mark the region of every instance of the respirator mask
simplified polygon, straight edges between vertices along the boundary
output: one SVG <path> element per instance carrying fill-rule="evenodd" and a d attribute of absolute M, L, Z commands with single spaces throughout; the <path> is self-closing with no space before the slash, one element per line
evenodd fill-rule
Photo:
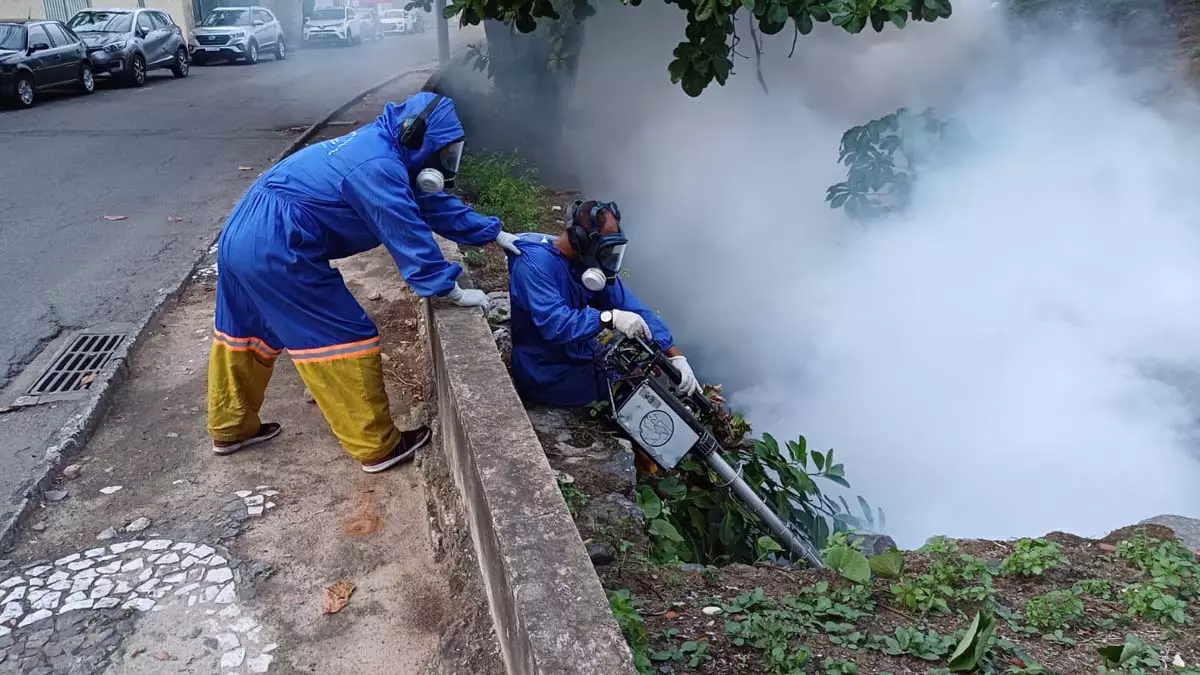
<path fill-rule="evenodd" d="M 465 143 L 461 137 L 433 153 L 415 175 L 413 181 L 422 192 L 429 194 L 435 194 L 454 186 L 454 178 L 458 170 Z M 428 117 L 444 97 L 437 94 L 417 116 L 405 119 L 401 124 L 400 145 L 412 151 L 420 150 L 424 143 L 428 124 Z"/>
<path fill-rule="evenodd" d="M 567 234 L 568 240 L 585 269 L 580 276 L 581 282 L 587 290 L 595 292 L 603 290 L 608 283 L 614 280 L 620 271 L 627 243 L 627 239 L 620 228 L 620 212 L 615 202 L 596 202 L 589 212 L 590 230 L 577 224 L 578 213 L 584 202 L 576 201 L 569 210 Z M 619 225 L 617 231 L 605 234 L 600 233 L 600 213 L 607 209 L 614 217 Z"/>

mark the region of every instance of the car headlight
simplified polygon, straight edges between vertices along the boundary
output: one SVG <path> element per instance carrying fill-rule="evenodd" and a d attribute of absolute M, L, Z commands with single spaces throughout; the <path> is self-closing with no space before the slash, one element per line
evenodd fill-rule
<path fill-rule="evenodd" d="M 113 42 L 108 44 L 104 46 L 104 51 L 108 53 L 114 53 L 122 51 L 127 45 L 127 41 L 121 40 L 122 41 Z"/>

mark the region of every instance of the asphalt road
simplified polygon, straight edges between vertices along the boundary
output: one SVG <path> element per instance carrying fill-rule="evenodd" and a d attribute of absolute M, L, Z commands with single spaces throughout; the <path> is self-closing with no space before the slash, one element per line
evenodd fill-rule
<path fill-rule="evenodd" d="M 283 63 L 265 57 L 255 66 L 224 64 L 193 68 L 188 78 L 176 81 L 168 71 L 155 71 L 143 89 L 122 89 L 103 80 L 92 97 L 46 95 L 32 110 L 0 110 L 0 309 L 0 388 L 9 383 L 52 338 L 72 329 L 113 322 L 138 322 L 152 310 L 162 290 L 176 286 L 211 244 L 232 204 L 269 161 L 308 125 L 368 87 L 390 76 L 437 60 L 435 31 L 343 48 L 293 49 Z M 0 501 L 21 490 L 51 439 L 76 410 L 70 403 L 0 414 Z M 452 49 L 476 39 L 474 32 L 451 30 Z"/>

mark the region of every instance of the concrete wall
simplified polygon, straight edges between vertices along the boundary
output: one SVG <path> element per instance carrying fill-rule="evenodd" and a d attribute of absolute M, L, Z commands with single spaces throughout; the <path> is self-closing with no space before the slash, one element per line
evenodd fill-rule
<path fill-rule="evenodd" d="M 46 14 L 42 0 L 0 0 L 0 18 L 44 18 Z"/>
<path fill-rule="evenodd" d="M 487 598 L 506 669 L 510 675 L 634 675 L 628 647 L 611 615 L 608 602 L 558 487 L 554 475 L 500 357 L 485 319 L 479 310 L 427 303 L 443 447 L 465 508 Z M 442 241 L 447 260 L 460 260 L 456 245 Z"/>

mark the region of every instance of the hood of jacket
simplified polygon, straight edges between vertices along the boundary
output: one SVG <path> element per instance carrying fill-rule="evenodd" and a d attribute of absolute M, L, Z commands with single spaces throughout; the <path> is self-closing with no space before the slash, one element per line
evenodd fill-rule
<path fill-rule="evenodd" d="M 401 126 L 405 119 L 418 116 L 436 95 L 428 92 L 420 92 L 401 103 L 389 102 L 375 122 L 391 140 L 405 162 L 412 169 L 423 166 L 434 152 L 453 142 L 464 138 L 465 134 L 464 129 L 456 113 L 453 101 L 445 96 L 429 115 L 427 121 L 427 129 L 422 146 L 415 151 L 403 146 L 399 142 Z"/>

